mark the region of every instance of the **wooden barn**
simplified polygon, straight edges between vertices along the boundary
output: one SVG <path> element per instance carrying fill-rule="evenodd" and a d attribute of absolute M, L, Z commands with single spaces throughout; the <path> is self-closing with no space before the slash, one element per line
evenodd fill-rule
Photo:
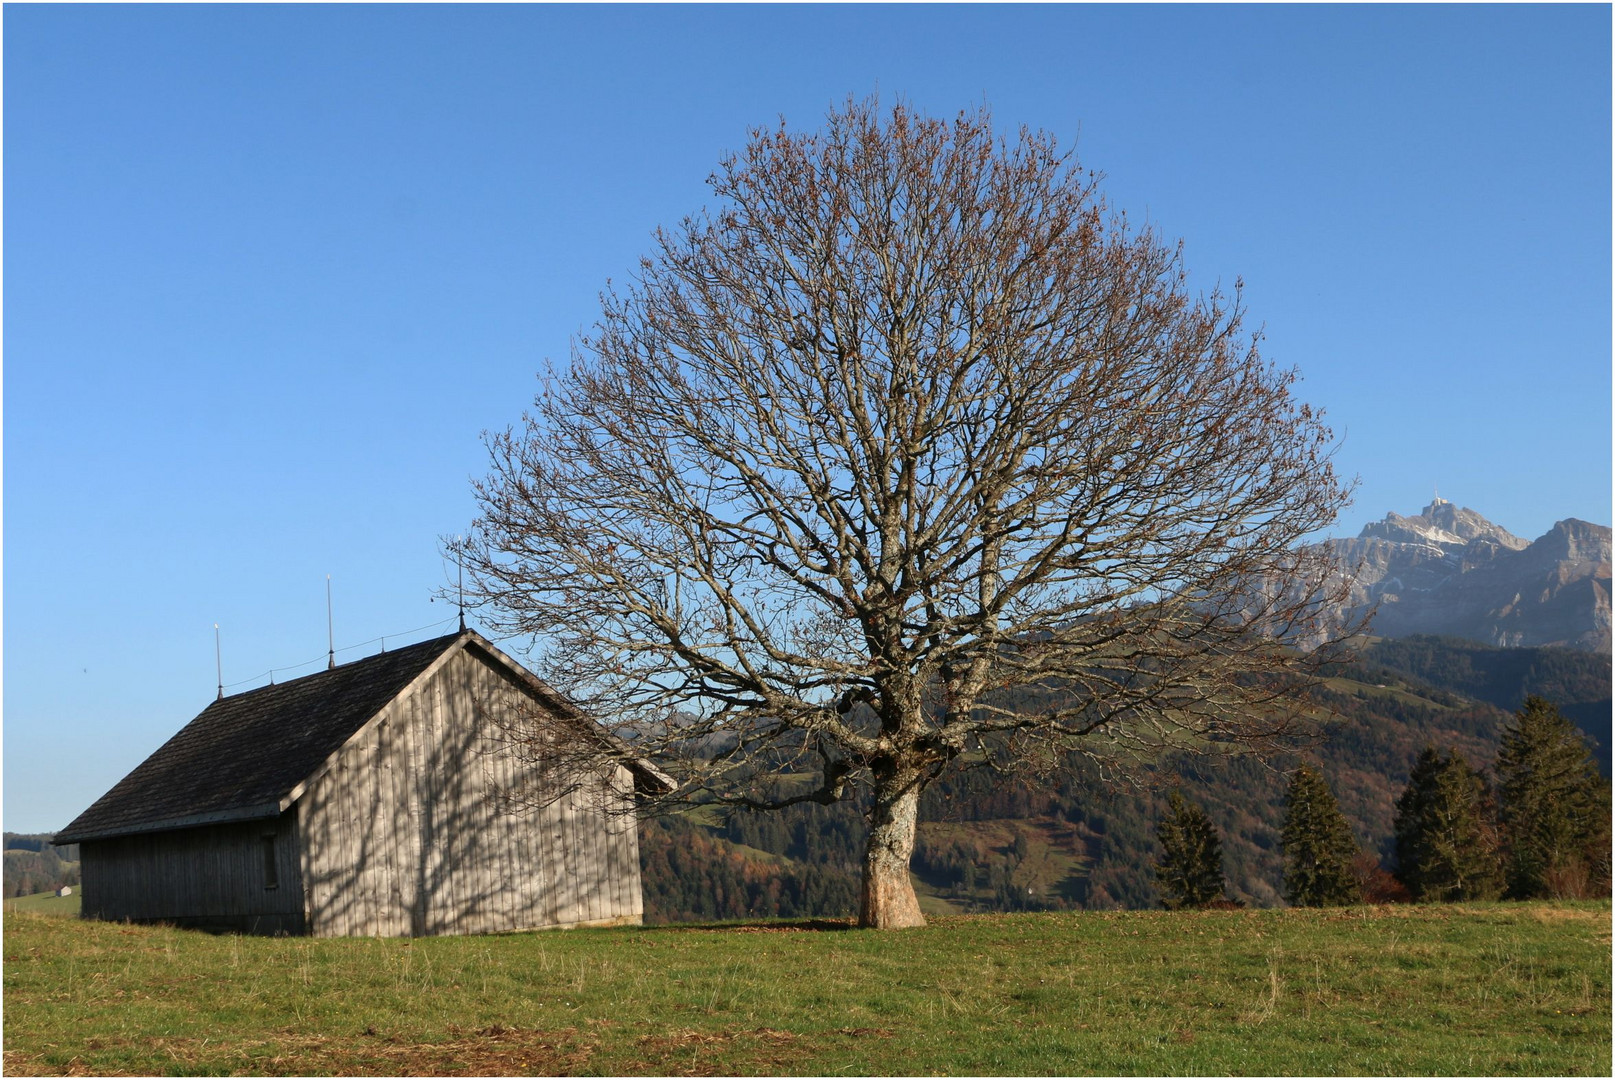
<path fill-rule="evenodd" d="M 416 936 L 640 922 L 642 899 L 633 801 L 640 792 L 665 789 L 670 781 L 477 633 L 462 631 L 294 680 L 218 699 L 61 832 L 55 843 L 80 843 L 84 916 L 272 934 Z M 561 760 L 576 762 L 561 782 L 535 761 L 530 740 L 514 740 L 501 717 L 539 717 Z M 547 784 L 545 805 L 512 811 L 508 793 Z"/>

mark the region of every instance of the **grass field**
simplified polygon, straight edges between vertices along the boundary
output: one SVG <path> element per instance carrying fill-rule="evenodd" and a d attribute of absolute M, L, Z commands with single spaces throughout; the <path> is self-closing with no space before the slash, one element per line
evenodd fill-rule
<path fill-rule="evenodd" d="M 96 923 L 8 911 L 4 931 L 5 1073 L 274 1074 L 762 1073 L 809 1074 L 1609 1074 L 1611 1064 L 1611 908 L 1605 903 L 1271 911 L 1079 913 L 944 917 L 922 930 L 875 934 L 821 923 L 599 930 L 416 940 L 258 939 Z"/>
<path fill-rule="evenodd" d="M 81 895 L 76 887 L 73 893 L 66 897 L 58 897 L 52 892 L 43 893 L 25 897 L 18 897 L 5 900 L 3 909 L 6 916 L 21 912 L 51 915 L 76 916 L 80 913 Z"/>

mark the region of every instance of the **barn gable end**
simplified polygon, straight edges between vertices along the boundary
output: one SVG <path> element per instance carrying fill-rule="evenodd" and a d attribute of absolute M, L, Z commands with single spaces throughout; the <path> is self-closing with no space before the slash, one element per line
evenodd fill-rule
<path fill-rule="evenodd" d="M 633 803 L 636 787 L 665 787 L 667 778 L 622 746 L 478 634 L 467 631 L 214 703 L 55 838 L 81 844 L 86 917 L 163 921 L 248 932 L 416 936 L 639 921 L 642 909 Z M 523 756 L 512 751 L 495 718 L 520 711 L 552 716 L 566 737 L 601 747 L 599 767 L 570 781 L 553 802 L 537 811 L 506 812 L 499 795 L 524 779 Z"/>

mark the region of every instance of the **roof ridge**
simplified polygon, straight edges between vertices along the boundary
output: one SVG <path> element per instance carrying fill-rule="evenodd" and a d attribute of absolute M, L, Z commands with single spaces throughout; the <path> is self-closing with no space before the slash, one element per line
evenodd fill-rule
<path fill-rule="evenodd" d="M 328 676 L 334 673 L 350 669 L 357 665 L 420 647 L 437 644 L 460 637 L 470 631 L 455 631 L 448 634 L 415 642 L 389 650 L 384 648 L 378 652 L 340 663 L 332 667 L 278 682 L 273 682 L 233 693 L 228 693 L 214 701 L 232 700 L 274 689 L 279 689 L 310 680 Z"/>

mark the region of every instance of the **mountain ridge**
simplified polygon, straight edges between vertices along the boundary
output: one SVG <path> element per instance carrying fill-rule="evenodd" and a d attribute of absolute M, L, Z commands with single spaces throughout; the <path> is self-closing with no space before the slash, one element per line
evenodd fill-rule
<path fill-rule="evenodd" d="M 1471 509 L 1437 497 L 1417 515 L 1405 516 L 1393 512 L 1365 526 L 1357 537 L 1333 539 L 1323 542 L 1351 577 L 1350 597 L 1339 613 L 1345 619 L 1372 611 L 1372 634 L 1391 639 L 1423 634 L 1458 637 L 1500 647 L 1555 646 L 1607 654 L 1611 652 L 1611 528 L 1575 518 L 1563 518 L 1538 539 L 1526 541 Z"/>

